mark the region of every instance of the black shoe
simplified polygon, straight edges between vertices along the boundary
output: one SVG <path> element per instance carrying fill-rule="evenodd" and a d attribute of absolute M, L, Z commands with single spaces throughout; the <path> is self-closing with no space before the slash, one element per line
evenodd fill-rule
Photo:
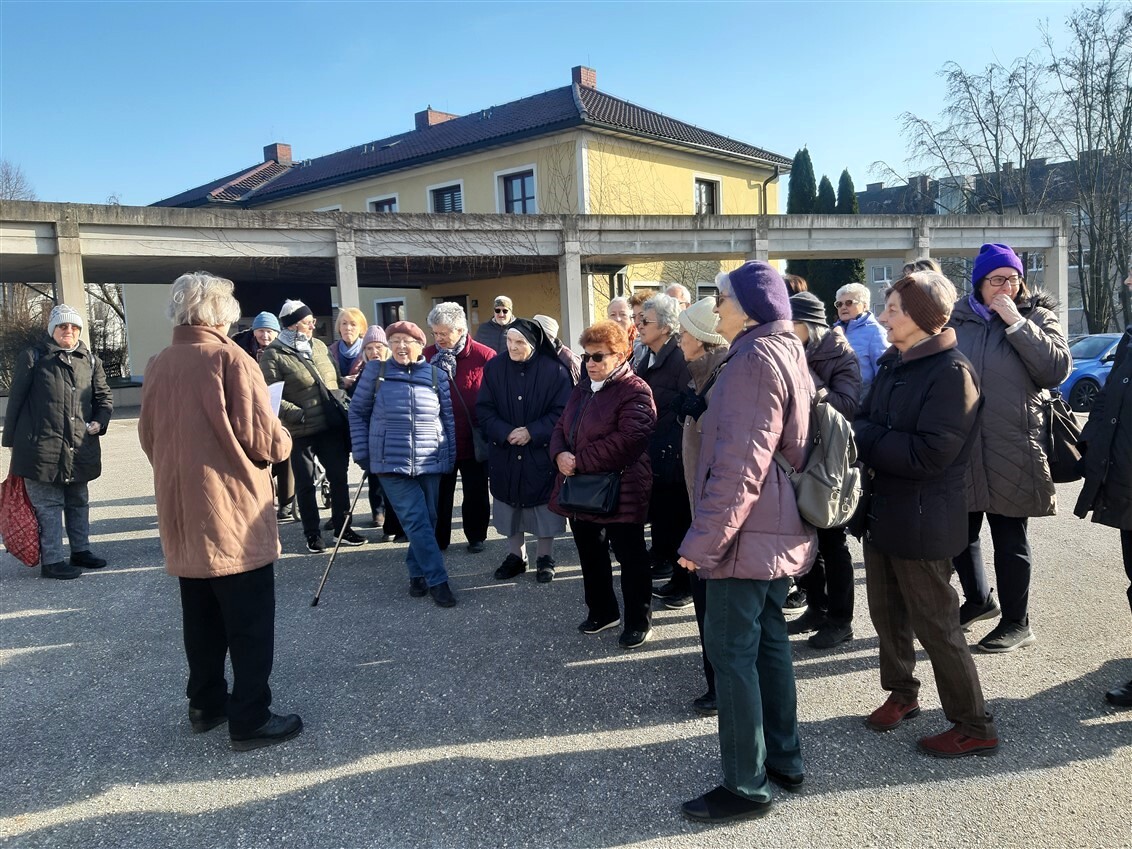
<path fill-rule="evenodd" d="M 615 627 L 620 624 L 620 618 L 616 617 L 603 622 L 591 616 L 578 626 L 578 629 L 581 633 L 589 635 L 596 634 Z"/>
<path fill-rule="evenodd" d="M 628 650 L 641 647 L 644 643 L 651 639 L 653 633 L 650 627 L 642 631 L 636 630 L 632 631 L 626 630 L 620 636 L 618 641 L 621 648 Z"/>
<path fill-rule="evenodd" d="M 283 715 L 271 714 L 269 720 L 249 735 L 231 735 L 231 748 L 236 751 L 247 751 L 273 745 L 284 742 L 298 736 L 303 728 L 302 720 L 297 714 Z"/>
<path fill-rule="evenodd" d="M 772 801 L 754 801 L 738 795 L 721 786 L 697 798 L 683 804 L 680 809 L 686 818 L 698 822 L 725 822 L 764 816 L 772 807 Z"/>
<path fill-rule="evenodd" d="M 520 557 L 514 554 L 508 554 L 504 561 L 494 572 L 494 578 L 497 580 L 508 580 L 526 571 L 527 565 L 525 561 Z"/>
<path fill-rule="evenodd" d="M 795 615 L 803 613 L 808 608 L 807 597 L 805 591 L 795 586 L 788 594 L 783 606 L 783 612 L 787 615 Z"/>
<path fill-rule="evenodd" d="M 316 553 L 321 553 L 325 552 L 326 548 L 320 533 L 306 534 L 306 545 L 309 552 Z"/>
<path fill-rule="evenodd" d="M 796 635 L 818 630 L 827 624 L 826 613 L 814 607 L 807 607 L 801 615 L 787 624 L 787 634 Z"/>
<path fill-rule="evenodd" d="M 699 714 L 703 716 L 716 716 L 718 713 L 717 696 L 714 692 L 709 691 L 692 702 L 693 709 Z"/>
<path fill-rule="evenodd" d="M 536 581 L 540 583 L 549 583 L 553 580 L 555 573 L 556 561 L 548 555 L 541 556 L 536 559 Z"/>
<path fill-rule="evenodd" d="M 213 713 L 200 709 L 190 707 L 188 713 L 191 726 L 193 733 L 205 733 L 222 724 L 227 722 L 227 717 L 226 712 Z"/>
<path fill-rule="evenodd" d="M 999 624 L 985 637 L 977 644 L 980 650 L 990 653 L 1002 653 L 1009 652 L 1036 642 L 1036 638 L 1027 624 L 1006 619 L 1002 619 Z"/>
<path fill-rule="evenodd" d="M 445 582 L 438 585 L 428 588 L 434 602 L 439 606 L 445 608 L 449 608 L 457 605 L 457 599 L 454 595 L 448 583 L 449 582 Z"/>
<path fill-rule="evenodd" d="M 766 765 L 765 770 L 769 780 L 784 790 L 794 793 L 799 792 L 804 782 L 804 774 L 796 774 L 784 773 Z"/>
<path fill-rule="evenodd" d="M 807 641 L 812 648 L 819 649 L 830 649 L 843 642 L 851 641 L 854 637 L 851 625 L 826 621 Z"/>
<path fill-rule="evenodd" d="M 352 530 L 352 528 L 347 528 L 341 535 L 341 544 L 346 546 L 357 547 L 366 544 L 369 540 L 361 536 Z"/>
<path fill-rule="evenodd" d="M 89 551 L 73 552 L 70 557 L 70 561 L 71 565 L 89 569 L 99 569 L 107 566 L 107 561 L 95 556 Z"/>
<path fill-rule="evenodd" d="M 674 565 L 670 562 L 661 561 L 653 563 L 650 569 L 651 579 L 654 582 L 670 580 L 674 572 Z"/>
<path fill-rule="evenodd" d="M 423 577 L 411 577 L 409 584 L 409 596 L 419 598 L 427 596 L 429 591 L 427 580 Z"/>
<path fill-rule="evenodd" d="M 323 525 L 323 530 L 333 530 L 333 519 L 328 519 Z"/>
<path fill-rule="evenodd" d="M 664 606 L 669 609 L 683 609 L 693 604 L 693 597 L 688 593 L 687 595 L 679 595 L 664 597 L 663 602 Z"/>
<path fill-rule="evenodd" d="M 469 553 L 477 554 L 483 552 L 485 547 L 484 541 L 473 541 L 468 544 L 467 549 Z"/>
<path fill-rule="evenodd" d="M 70 565 L 64 561 L 50 564 L 41 564 L 41 577 L 44 578 L 64 580 L 74 579 L 79 577 L 83 574 L 82 569 L 76 566 Z"/>
<path fill-rule="evenodd" d="M 295 518 L 294 511 L 290 507 L 282 510 L 277 511 L 277 523 L 281 524 L 286 523 L 294 522 Z"/>
<path fill-rule="evenodd" d="M 1132 707 L 1132 680 L 1124 685 L 1113 689 L 1105 693 L 1105 698 L 1109 703 L 1119 707 Z"/>
<path fill-rule="evenodd" d="M 682 597 L 688 593 L 686 580 L 683 586 L 678 586 L 675 580 L 670 579 L 666 582 L 652 589 L 652 597 L 663 600 L 670 597 Z"/>
<path fill-rule="evenodd" d="M 1000 614 L 1000 608 L 993 596 L 993 589 L 988 594 L 987 599 L 981 603 L 977 602 L 967 601 L 960 606 L 959 613 L 961 629 L 967 630 L 969 626 L 975 622 L 994 618 Z"/>

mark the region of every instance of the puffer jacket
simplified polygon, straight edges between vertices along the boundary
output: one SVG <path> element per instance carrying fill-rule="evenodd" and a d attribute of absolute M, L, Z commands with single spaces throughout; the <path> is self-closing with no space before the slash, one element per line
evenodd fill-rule
<path fill-rule="evenodd" d="M 558 495 L 565 477 L 556 472 L 549 509 L 557 514 L 600 524 L 627 523 L 643 524 L 647 517 L 652 485 L 652 472 L 647 450 L 649 437 L 656 425 L 656 409 L 648 385 L 633 373 L 629 364 L 622 364 L 596 394 L 592 389 L 591 380 L 585 379 L 575 387 L 551 437 L 550 454 L 552 461 L 562 452 L 569 451 L 575 455 L 577 474 L 599 473 L 622 470 L 618 504 L 610 515 L 573 514 L 558 505 Z"/>
<path fill-rule="evenodd" d="M 1096 400 L 1082 434 L 1087 450 L 1085 457 L 1085 480 L 1074 513 L 1083 519 L 1091 509 L 1093 513 L 1092 521 L 1125 530 L 1132 530 L 1132 327 L 1128 327 L 1117 347 L 1115 361 L 1104 388 Z"/>
<path fill-rule="evenodd" d="M 100 435 L 106 431 L 113 409 L 112 398 L 101 362 L 82 341 L 72 353 L 64 352 L 46 332 L 38 343 L 21 353 L 16 363 L 6 411 L 2 444 L 13 449 L 11 473 L 38 482 L 61 484 L 90 482 L 101 475 Z M 99 435 L 88 435 L 85 424 L 96 421 L 101 427 Z"/>
<path fill-rule="evenodd" d="M 801 520 L 792 484 L 772 456 L 779 450 L 795 469 L 804 466 L 810 435 L 810 411 L 814 390 L 801 345 L 790 321 L 780 320 L 760 324 L 741 333 L 732 341 L 716 383 L 712 400 L 702 418 L 703 438 L 694 487 L 695 517 L 678 553 L 697 565 L 699 578 L 769 580 L 807 573 L 817 553 L 815 530 Z"/>
<path fill-rule="evenodd" d="M 842 329 L 847 340 L 858 357 L 862 388 L 862 397 L 871 384 L 877 371 L 879 359 L 889 347 L 886 332 L 872 312 L 866 310 L 856 318 L 848 322 L 838 321 L 833 327 Z"/>
<path fill-rule="evenodd" d="M 325 431 L 329 427 L 321 391 L 314 377 L 304 363 L 304 356 L 277 337 L 260 355 L 259 364 L 268 385 L 281 381 L 285 382 L 279 414 L 281 419 L 293 437 L 305 437 Z M 312 352 L 310 362 L 315 368 L 329 391 L 338 391 L 338 373 L 328 354 L 327 346 L 319 339 L 311 339 Z"/>
<path fill-rule="evenodd" d="M 1057 303 L 1044 292 L 1036 292 L 1018 305 L 1023 318 L 1018 329 L 1008 334 L 1004 321 L 995 313 L 989 322 L 976 313 L 967 297 L 959 298 L 947 325 L 955 329 L 958 348 L 972 364 L 978 377 L 984 402 L 967 471 L 968 507 L 971 512 L 985 512 L 1014 517 L 1036 517 L 1056 514 L 1056 493 L 1043 446 L 1047 444 L 1048 425 L 1043 407 L 1050 388 L 1056 388 L 1071 372 L 1072 358 L 1055 312 Z"/>
<path fill-rule="evenodd" d="M 354 460 L 360 466 L 373 474 L 397 474 L 413 477 L 430 474 L 446 474 L 454 468 L 456 455 L 454 419 L 447 375 L 422 358 L 408 365 L 401 365 L 392 358 L 384 362 L 384 377 L 380 360 L 369 361 L 361 372 L 349 409 L 349 418 Z"/>
<path fill-rule="evenodd" d="M 140 445 L 152 465 L 159 531 L 168 573 L 179 577 L 201 579 L 253 571 L 277 560 L 281 552 L 276 519 L 270 466 L 289 457 L 293 441 L 274 413 L 259 369 L 238 344 L 213 328 L 183 325 L 174 328 L 172 344 L 152 358 L 146 368 L 138 430 Z"/>
<path fill-rule="evenodd" d="M 475 409 L 483 432 L 489 444 L 489 477 L 491 494 L 499 501 L 516 508 L 548 504 L 555 477 L 555 467 L 549 453 L 550 440 L 554 429 L 570 397 L 573 386 L 568 369 L 545 347 L 525 362 L 515 362 L 507 355 L 498 356 L 487 364 Z M 507 440 L 512 430 L 524 426 L 532 437 L 526 445 L 511 445 Z"/>
<path fill-rule="evenodd" d="M 966 549 L 968 529 L 965 470 L 974 441 L 979 410 L 978 379 L 969 361 L 957 350 L 954 331 L 948 328 L 902 354 L 893 346 L 882 358 L 872 389 L 853 426 L 860 461 L 865 465 L 869 492 L 865 523 L 865 539 L 880 550 L 898 558 L 917 560 L 949 559 Z"/>
<path fill-rule="evenodd" d="M 475 459 L 475 447 L 472 430 L 480 428 L 476 412 L 477 400 L 484 376 L 485 365 L 496 356 L 495 350 L 466 337 L 465 346 L 456 357 L 455 379 L 449 384 L 453 392 L 460 396 L 453 395 L 452 399 L 456 438 L 456 462 Z M 424 359 L 430 362 L 439 349 L 434 345 L 430 345 L 423 350 Z"/>
<path fill-rule="evenodd" d="M 858 411 L 862 392 L 860 367 L 857 356 L 839 327 L 833 327 L 816 346 L 805 345 L 805 355 L 816 389 L 826 388 L 826 397 L 829 404 L 848 419 L 852 421 Z"/>
<path fill-rule="evenodd" d="M 687 415 L 683 421 L 682 444 L 682 458 L 685 481 L 693 517 L 695 514 L 695 501 L 693 497 L 693 489 L 701 449 L 703 414 L 697 420 Z M 704 387 L 711 375 L 722 362 L 726 356 L 728 349 L 726 345 L 720 345 L 705 353 L 701 358 L 687 363 L 690 376 L 689 388 L 697 394 L 704 394 Z M 706 391 L 705 399 L 709 404 L 715 389 L 714 382 Z"/>

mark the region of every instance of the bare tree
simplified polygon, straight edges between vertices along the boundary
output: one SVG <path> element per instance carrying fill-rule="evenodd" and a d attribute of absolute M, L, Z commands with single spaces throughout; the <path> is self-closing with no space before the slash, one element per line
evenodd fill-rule
<path fill-rule="evenodd" d="M 5 159 L 0 161 L 0 200 L 37 200 L 36 194 L 29 180 L 21 167 Z"/>

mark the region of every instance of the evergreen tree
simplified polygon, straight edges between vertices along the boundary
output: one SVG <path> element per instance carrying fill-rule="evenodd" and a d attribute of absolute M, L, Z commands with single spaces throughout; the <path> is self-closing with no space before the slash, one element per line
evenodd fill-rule
<path fill-rule="evenodd" d="M 815 211 L 816 197 L 816 183 L 811 159 L 807 148 L 804 147 L 796 152 L 791 168 L 787 202 L 787 214 L 811 214 Z M 803 259 L 792 259 L 787 261 L 787 273 L 798 275 L 808 280 L 810 261 Z"/>
<path fill-rule="evenodd" d="M 837 214 L 848 215 L 854 215 L 859 214 L 859 207 L 853 182 L 847 168 L 841 174 L 839 181 L 836 210 Z M 838 277 L 841 281 L 840 285 L 851 282 L 864 282 L 865 271 L 864 260 L 859 259 L 847 259 L 838 261 Z"/>
<path fill-rule="evenodd" d="M 826 304 L 828 310 L 833 301 L 839 283 L 837 278 L 839 259 L 818 259 L 809 261 L 809 273 L 808 278 L 809 290 Z M 823 175 L 818 187 L 814 212 L 817 214 L 830 215 L 836 214 L 836 198 L 832 184 L 828 177 Z"/>
<path fill-rule="evenodd" d="M 814 212 L 818 214 L 835 214 L 837 211 L 837 201 L 832 184 L 827 176 L 823 175 L 819 184 L 817 192 L 817 197 Z"/>

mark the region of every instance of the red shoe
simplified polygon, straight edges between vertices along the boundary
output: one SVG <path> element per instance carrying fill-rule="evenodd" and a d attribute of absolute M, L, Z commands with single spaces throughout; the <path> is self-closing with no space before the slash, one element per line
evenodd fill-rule
<path fill-rule="evenodd" d="M 895 696 L 890 695 L 884 704 L 877 709 L 867 718 L 866 723 L 873 731 L 884 732 L 894 729 L 904 721 L 918 716 L 920 712 L 919 702 L 906 703 L 898 701 Z"/>
<path fill-rule="evenodd" d="M 956 726 L 951 729 L 938 735 L 921 738 L 918 742 L 919 749 L 925 753 L 934 757 L 945 758 L 957 758 L 975 755 L 980 756 L 994 755 L 999 746 L 997 737 L 986 739 L 972 738 L 961 733 Z"/>

